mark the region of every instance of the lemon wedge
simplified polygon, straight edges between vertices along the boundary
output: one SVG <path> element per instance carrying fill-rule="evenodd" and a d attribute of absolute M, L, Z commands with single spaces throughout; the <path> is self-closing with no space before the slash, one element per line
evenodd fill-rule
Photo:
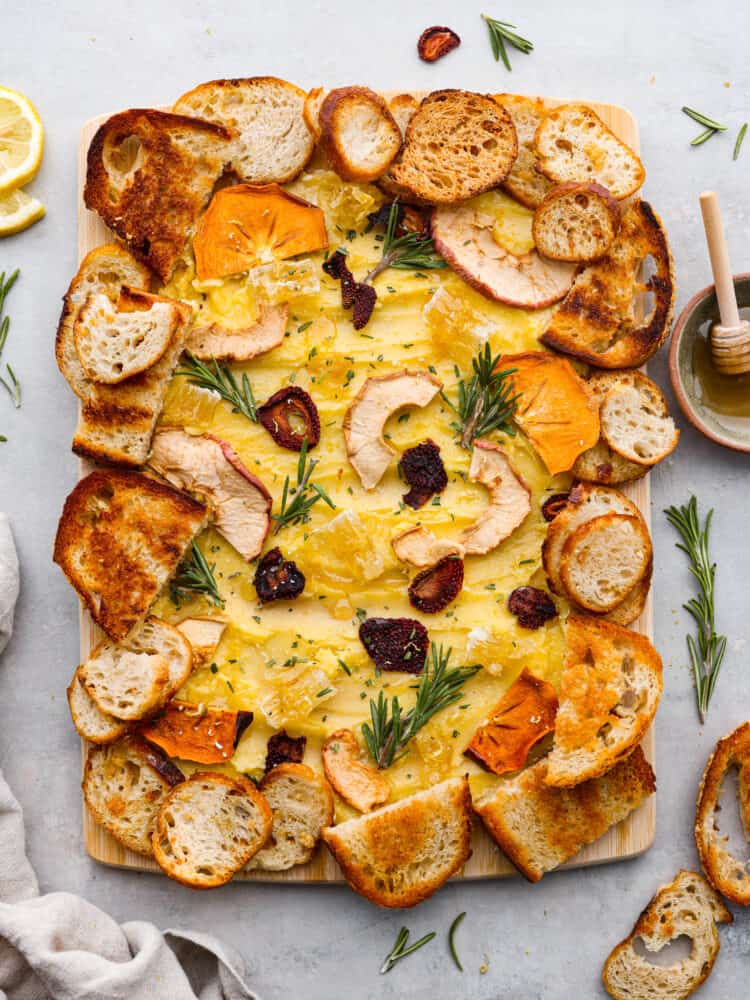
<path fill-rule="evenodd" d="M 9 236 L 22 231 L 40 219 L 45 215 L 45 209 L 43 204 L 20 188 L 4 193 L 0 193 L 0 237 Z"/>
<path fill-rule="evenodd" d="M 1 195 L 30 181 L 38 171 L 42 158 L 44 138 L 42 123 L 33 105 L 22 95 L 8 88 L 0 87 L 0 195 Z"/>

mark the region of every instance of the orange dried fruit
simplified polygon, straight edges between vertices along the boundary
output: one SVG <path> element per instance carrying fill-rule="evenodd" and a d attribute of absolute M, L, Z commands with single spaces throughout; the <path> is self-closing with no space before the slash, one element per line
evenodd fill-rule
<path fill-rule="evenodd" d="M 441 58 L 460 45 L 460 37 L 451 29 L 445 26 L 435 26 L 424 29 L 417 43 L 419 57 L 426 62 L 434 62 Z"/>
<path fill-rule="evenodd" d="M 518 770 L 523 766 L 532 747 L 554 729 L 558 703 L 557 694 L 551 685 L 524 669 L 499 702 L 486 722 L 477 729 L 464 753 L 486 769 L 498 775 Z"/>
<path fill-rule="evenodd" d="M 220 278 L 241 273 L 259 265 L 326 248 L 328 244 L 323 210 L 286 191 L 276 183 L 262 185 L 240 184 L 217 190 L 198 226 L 193 245 L 197 275 L 200 280 Z"/>
<path fill-rule="evenodd" d="M 228 761 L 233 755 L 241 737 L 253 720 L 253 712 L 217 709 L 173 699 L 166 707 L 162 715 L 141 727 L 141 735 L 150 743 L 159 747 L 170 757 L 202 763 L 220 763 Z"/>

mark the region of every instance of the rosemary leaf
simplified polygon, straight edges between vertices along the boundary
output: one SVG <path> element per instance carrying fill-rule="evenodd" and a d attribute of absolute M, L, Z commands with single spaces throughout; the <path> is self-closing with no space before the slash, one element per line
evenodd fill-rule
<path fill-rule="evenodd" d="M 472 361 L 472 375 L 468 380 L 460 378 L 457 387 L 458 404 L 454 404 L 443 392 L 442 397 L 459 419 L 455 426 L 461 436 L 461 446 L 469 450 L 474 439 L 497 431 L 513 437 L 516 431 L 511 422 L 516 410 L 520 394 L 513 395 L 513 382 L 509 379 L 516 369 L 498 370 L 500 355 L 493 357 L 488 342 Z"/>
<path fill-rule="evenodd" d="M 215 564 L 209 565 L 204 555 L 194 540 L 191 545 L 190 554 L 181 562 L 175 575 L 170 583 L 170 597 L 173 603 L 179 606 L 181 597 L 185 595 L 192 596 L 198 594 L 204 595 L 210 603 L 218 607 L 224 607 L 225 602 L 220 593 L 214 574 Z"/>
<path fill-rule="evenodd" d="M 466 914 L 464 910 L 454 919 L 449 929 L 448 937 L 450 953 L 459 971 L 463 972 L 464 970 L 457 953 L 454 939 L 456 931 Z"/>
<path fill-rule="evenodd" d="M 747 132 L 748 126 L 748 122 L 744 122 L 739 130 L 733 152 L 733 160 L 736 161 L 740 154 L 741 148 Z"/>
<path fill-rule="evenodd" d="M 10 382 L 0 376 L 0 384 L 7 390 L 16 409 L 20 408 L 21 404 L 21 388 L 20 383 L 10 365 L 6 363 L 6 368 Z"/>
<path fill-rule="evenodd" d="M 516 26 L 508 22 L 503 22 L 482 14 L 481 16 L 487 26 L 492 52 L 496 61 L 501 60 L 508 71 L 512 69 L 506 49 L 506 42 L 513 47 L 524 54 L 529 54 L 534 48 L 533 43 L 519 35 L 513 30 Z"/>
<path fill-rule="evenodd" d="M 415 232 L 407 232 L 400 236 L 395 235 L 400 219 L 400 207 L 397 200 L 391 204 L 383 245 L 382 259 L 369 273 L 362 282 L 371 284 L 375 277 L 388 268 L 419 271 L 424 270 L 441 269 L 446 266 L 446 262 L 437 252 L 431 238 Z"/>
<path fill-rule="evenodd" d="M 336 509 L 336 505 L 321 485 L 310 480 L 317 463 L 316 459 L 307 460 L 307 439 L 305 438 L 301 448 L 297 467 L 296 484 L 292 487 L 289 475 L 285 477 L 279 513 L 271 515 L 276 522 L 275 534 L 284 527 L 291 524 L 306 523 L 310 518 L 310 510 L 319 500 L 323 500 L 331 509 Z"/>
<path fill-rule="evenodd" d="M 406 927 L 402 927 L 398 934 L 392 950 L 386 958 L 380 970 L 380 974 L 384 974 L 390 971 L 399 960 L 414 952 L 428 943 L 436 936 L 436 932 L 430 932 L 407 947 L 410 932 Z"/>
<path fill-rule="evenodd" d="M 1 357 L 8 337 L 10 325 L 10 316 L 3 315 L 6 298 L 19 276 L 20 272 L 17 268 L 6 280 L 5 272 L 0 273 L 0 355 Z M 21 404 L 21 385 L 9 363 L 5 365 L 9 381 L 0 376 L 0 382 L 10 396 L 15 407 L 19 408 Z"/>
<path fill-rule="evenodd" d="M 698 134 L 690 143 L 691 146 L 697 146 L 701 145 L 714 136 L 717 130 L 712 128 L 707 128 L 706 130 Z"/>
<path fill-rule="evenodd" d="M 711 129 L 715 131 L 723 131 L 727 130 L 727 126 L 687 106 L 683 106 L 681 110 L 685 114 L 690 118 L 707 129 Z"/>
<path fill-rule="evenodd" d="M 177 370 L 176 374 L 185 376 L 191 384 L 215 393 L 232 405 L 234 412 L 238 412 L 254 423 L 258 421 L 255 398 L 247 375 L 243 374 L 240 386 L 232 370 L 212 358 L 210 364 L 205 363 L 187 351 L 182 367 Z"/>

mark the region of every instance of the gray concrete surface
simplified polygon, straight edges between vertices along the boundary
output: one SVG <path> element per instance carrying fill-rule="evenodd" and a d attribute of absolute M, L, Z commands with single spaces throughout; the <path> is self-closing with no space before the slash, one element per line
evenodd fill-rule
<path fill-rule="evenodd" d="M 736 129 L 750 114 L 749 7 L 734 0 L 707 3 L 645 0 L 518 3 L 488 1 L 487 11 L 514 21 L 536 47 L 531 57 L 512 52 L 512 75 L 492 60 L 478 6 L 436 1 L 257 3 L 122 0 L 118 4 L 4 1 L 0 6 L 0 82 L 28 93 L 43 117 L 48 137 L 44 165 L 33 187 L 49 208 L 47 219 L 25 234 L 0 242 L 0 270 L 21 266 L 22 278 L 10 301 L 13 322 L 6 355 L 24 383 L 23 408 L 15 413 L 0 395 L 0 431 L 11 439 L 0 447 L 0 507 L 10 514 L 23 561 L 23 587 L 16 634 L 0 665 L 0 762 L 26 811 L 29 852 L 45 890 L 64 889 L 83 894 L 121 920 L 138 918 L 214 931 L 242 950 L 263 999 L 332 1000 L 382 997 L 569 1000 L 603 995 L 598 980 L 603 959 L 661 882 L 697 862 L 691 832 L 696 784 L 713 741 L 749 715 L 747 566 L 750 554 L 748 457 L 724 451 L 700 438 L 677 414 L 684 434 L 677 454 L 653 473 L 656 639 L 665 661 L 665 692 L 657 723 L 658 830 L 654 847 L 639 860 L 548 877 L 534 888 L 518 880 L 449 886 L 411 914 L 380 912 L 345 889 L 239 885 L 200 895 L 159 878 L 109 870 L 91 862 L 82 849 L 79 786 L 79 744 L 68 718 L 64 692 L 77 656 L 77 601 L 50 559 L 56 518 L 77 471 L 69 446 L 76 407 L 54 364 L 52 346 L 59 302 L 76 262 L 75 166 L 79 127 L 86 118 L 108 110 L 168 102 L 197 82 L 215 77 L 276 73 L 303 85 L 361 83 L 383 88 L 459 86 L 606 100 L 628 106 L 639 118 L 648 177 L 646 191 L 668 227 L 677 264 L 679 307 L 710 279 L 698 219 L 697 194 L 715 186 L 723 199 L 736 270 L 749 270 L 750 139 L 737 163 L 730 158 Z M 689 574 L 660 511 L 669 503 L 684 501 L 693 493 L 716 509 L 713 546 L 719 565 L 718 627 L 729 636 L 729 650 L 706 727 L 698 727 L 683 636 L 689 623 L 679 604 L 690 592 Z M 738 911 L 733 926 L 721 930 L 722 952 L 702 996 L 716 1000 L 747 996 L 750 918 Z M 434 23 L 452 25 L 464 39 L 460 49 L 433 67 L 418 62 L 413 46 L 422 28 Z M 417 935 L 435 928 L 440 938 L 382 978 L 376 973 L 402 922 Z M 697 129 L 679 112 L 685 102 L 730 123 L 732 130 L 695 150 L 687 145 Z M 468 912 L 458 937 L 466 971 L 463 976 L 452 966 L 442 937 L 460 909 Z M 664 355 L 651 368 L 661 386 L 669 386 Z M 490 970 L 478 971 L 486 952 Z"/>

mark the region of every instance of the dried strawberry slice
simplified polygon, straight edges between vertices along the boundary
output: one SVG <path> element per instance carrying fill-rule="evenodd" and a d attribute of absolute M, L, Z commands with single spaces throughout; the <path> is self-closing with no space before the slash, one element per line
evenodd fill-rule
<path fill-rule="evenodd" d="M 412 606 L 425 613 L 436 613 L 448 606 L 459 594 L 463 586 L 464 572 L 463 561 L 456 557 L 449 555 L 440 560 L 434 565 L 422 571 L 413 578 L 408 590 L 409 598 Z"/>
<path fill-rule="evenodd" d="M 355 330 L 359 330 L 365 327 L 371 317 L 377 298 L 377 294 L 373 286 L 365 283 L 356 283 L 354 289 L 353 314 L 353 326 Z"/>
<path fill-rule="evenodd" d="M 419 39 L 417 46 L 419 55 L 422 60 L 428 62 L 434 62 L 449 53 L 460 45 L 460 37 L 450 28 L 443 26 L 433 26 L 424 30 Z"/>
<path fill-rule="evenodd" d="M 441 493 L 447 485 L 448 479 L 440 453 L 440 448 L 430 438 L 418 445 L 408 449 L 402 454 L 400 463 L 403 474 L 411 489 L 403 497 L 404 502 L 415 509 L 422 507 L 432 496 Z"/>
<path fill-rule="evenodd" d="M 300 451 L 305 440 L 309 450 L 317 445 L 320 439 L 320 421 L 316 405 L 308 393 L 298 386 L 287 386 L 276 392 L 257 408 L 258 419 L 279 446 L 294 451 Z M 301 424 L 301 429 L 294 429 L 293 419 Z"/>
<path fill-rule="evenodd" d="M 550 522 L 564 509 L 568 502 L 569 497 L 569 493 L 556 493 L 547 498 L 542 505 L 542 514 L 546 522 Z"/>
<path fill-rule="evenodd" d="M 280 764 L 287 763 L 301 763 L 303 759 L 306 745 L 306 739 L 304 735 L 297 738 L 290 737 L 283 728 L 267 740 L 267 750 L 265 768 L 266 773 Z"/>
<path fill-rule="evenodd" d="M 509 596 L 507 604 L 509 611 L 516 616 L 521 627 L 534 630 L 539 628 L 558 615 L 557 609 L 549 594 L 545 591 L 531 586 L 523 586 L 513 590 Z"/>
<path fill-rule="evenodd" d="M 422 673 L 429 646 L 428 632 L 424 625 L 415 620 L 407 618 L 373 618 L 366 619 L 359 627 L 359 636 L 368 654 L 379 669 L 417 674 Z"/>
<path fill-rule="evenodd" d="M 267 552 L 258 563 L 254 579 L 254 583 L 259 599 L 262 603 L 268 603 L 275 600 L 290 600 L 299 596 L 305 588 L 305 577 L 293 561 L 285 560 L 279 548 L 275 547 Z"/>

